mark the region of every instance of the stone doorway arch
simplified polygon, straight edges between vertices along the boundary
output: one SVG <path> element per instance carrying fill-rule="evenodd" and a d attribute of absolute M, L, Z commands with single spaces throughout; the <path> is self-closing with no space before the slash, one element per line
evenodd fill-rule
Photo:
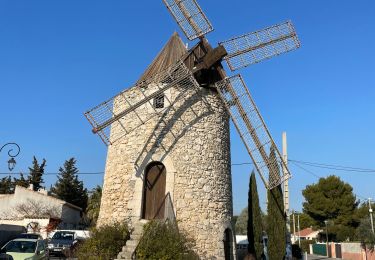
<path fill-rule="evenodd" d="M 160 162 L 152 162 L 147 166 L 145 170 L 144 181 L 143 196 L 142 215 L 142 219 L 149 219 L 147 220 L 156 219 L 163 219 L 164 217 L 165 205 L 164 205 L 166 185 L 166 169 L 164 165 Z"/>

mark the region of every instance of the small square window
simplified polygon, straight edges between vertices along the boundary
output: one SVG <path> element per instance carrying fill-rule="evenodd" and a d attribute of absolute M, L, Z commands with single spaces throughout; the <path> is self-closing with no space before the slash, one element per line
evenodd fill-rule
<path fill-rule="evenodd" d="M 164 95 L 163 93 L 159 95 L 154 98 L 154 108 L 164 108 Z"/>

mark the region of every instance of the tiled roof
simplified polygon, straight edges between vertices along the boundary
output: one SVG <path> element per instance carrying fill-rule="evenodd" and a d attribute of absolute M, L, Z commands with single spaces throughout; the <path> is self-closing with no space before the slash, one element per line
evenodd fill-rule
<path fill-rule="evenodd" d="M 316 231 L 311 228 L 306 228 L 304 229 L 299 232 L 294 233 L 294 235 L 298 236 L 298 235 L 302 237 L 307 237 L 311 234 L 316 232 L 318 231 Z"/>

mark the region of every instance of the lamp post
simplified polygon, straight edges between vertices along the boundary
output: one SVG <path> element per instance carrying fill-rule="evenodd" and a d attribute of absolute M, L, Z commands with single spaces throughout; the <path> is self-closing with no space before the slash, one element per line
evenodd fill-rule
<path fill-rule="evenodd" d="M 371 224 L 371 229 L 373 234 L 374 234 L 374 230 L 373 215 L 372 216 L 373 212 L 371 205 L 371 198 L 368 199 L 369 207 L 370 218 Z"/>
<path fill-rule="evenodd" d="M 301 241 L 300 226 L 300 214 L 297 215 L 297 220 L 298 234 L 298 242 L 300 248 L 301 246 Z"/>
<path fill-rule="evenodd" d="M 328 220 L 326 220 L 324 221 L 326 228 L 326 243 L 327 257 L 329 257 L 328 244 L 328 227 L 327 223 L 328 225 Z"/>
<path fill-rule="evenodd" d="M 20 148 L 18 144 L 14 143 L 5 143 L 0 149 L 0 153 L 4 148 L 9 146 L 8 155 L 11 158 L 8 161 L 8 167 L 9 171 L 12 171 L 14 168 L 16 164 L 16 160 L 13 158 L 17 157 L 20 152 Z M 13 148 L 16 148 L 15 152 L 14 150 L 13 152 Z"/>

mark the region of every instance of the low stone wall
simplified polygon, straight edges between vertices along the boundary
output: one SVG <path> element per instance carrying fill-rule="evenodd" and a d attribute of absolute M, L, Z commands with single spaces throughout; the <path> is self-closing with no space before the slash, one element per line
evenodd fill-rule
<path fill-rule="evenodd" d="M 358 243 L 329 243 L 329 256 L 333 258 L 349 260 L 375 260 L 375 250 L 373 253 L 369 250 L 365 251 L 362 247 L 360 243 L 356 242 Z"/>

